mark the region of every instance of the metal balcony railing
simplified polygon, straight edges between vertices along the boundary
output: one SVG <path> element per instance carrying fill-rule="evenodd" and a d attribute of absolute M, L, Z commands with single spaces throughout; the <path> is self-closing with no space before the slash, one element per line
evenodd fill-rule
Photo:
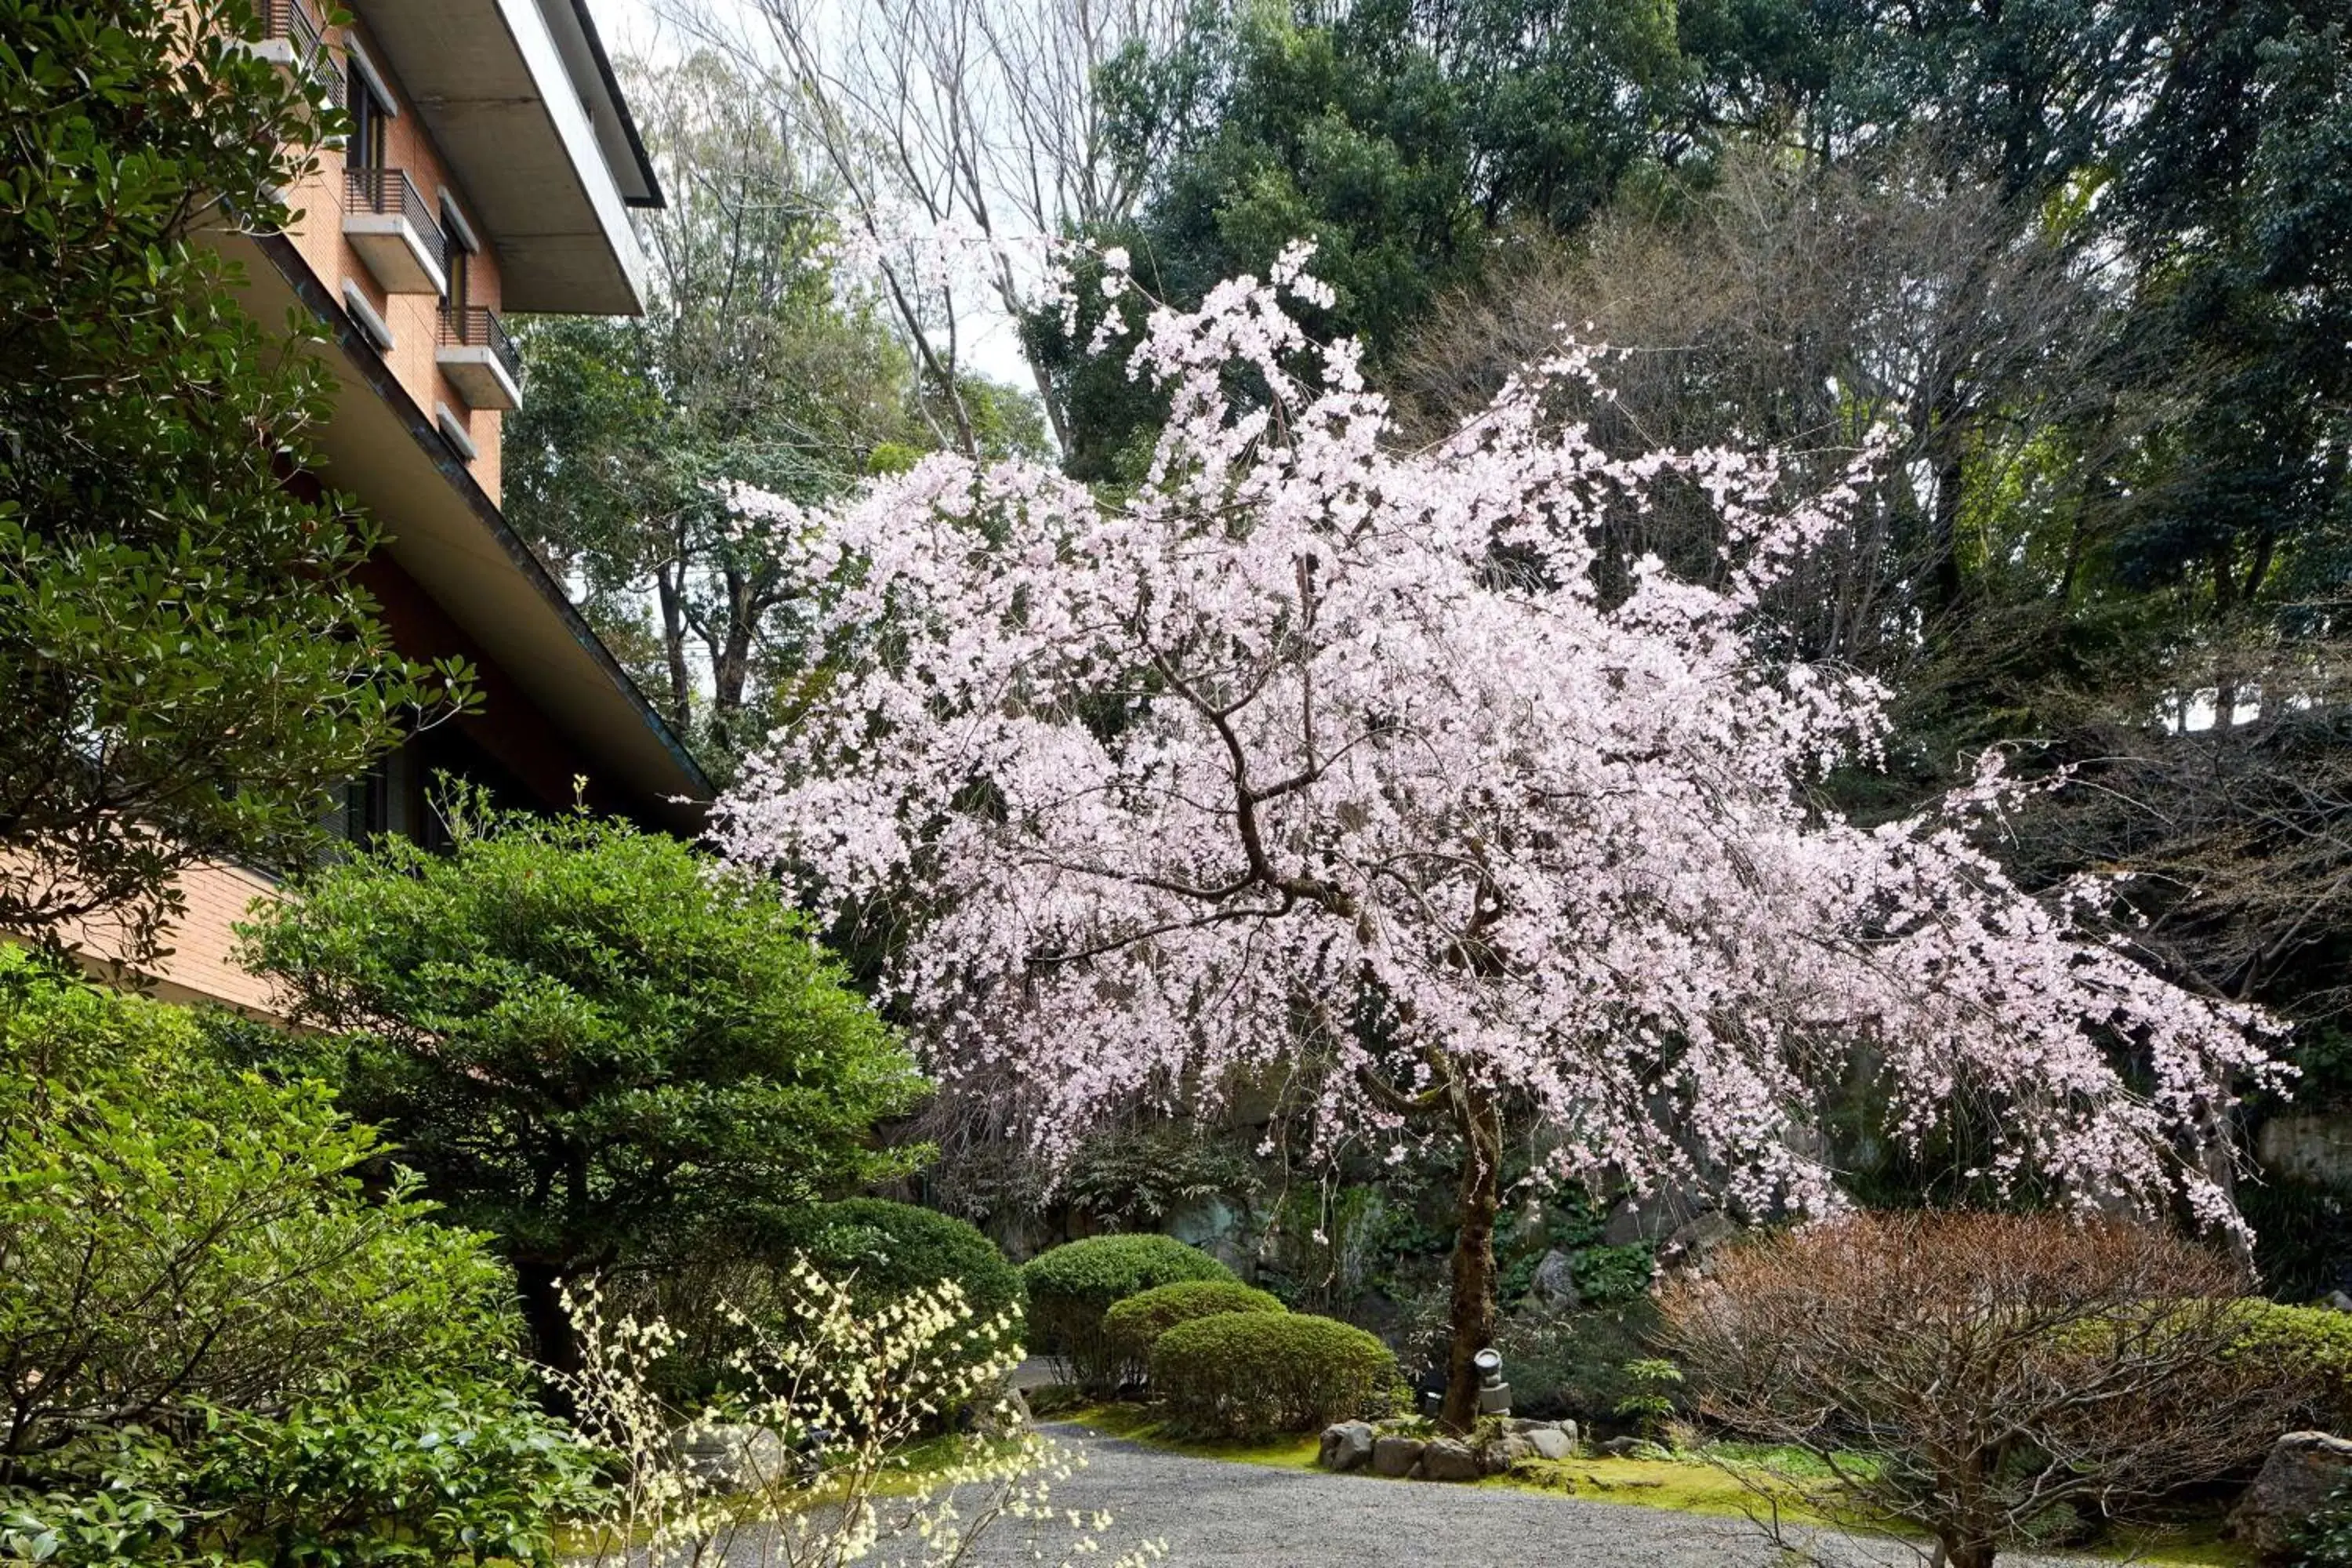
<path fill-rule="evenodd" d="M 403 170 L 388 167 L 353 168 L 347 171 L 347 210 L 404 218 L 429 256 L 435 271 L 446 278 L 446 240 L 425 199 Z"/>
<path fill-rule="evenodd" d="M 347 84 L 327 46 L 323 29 L 299 0 L 260 0 L 259 8 L 265 40 L 283 40 L 295 65 L 323 87 L 331 102 L 339 109 L 347 107 Z"/>
<path fill-rule="evenodd" d="M 486 306 L 455 307 L 445 304 L 441 309 L 439 343 L 488 348 L 518 390 L 523 385 L 523 369 L 519 352 L 496 312 Z"/>

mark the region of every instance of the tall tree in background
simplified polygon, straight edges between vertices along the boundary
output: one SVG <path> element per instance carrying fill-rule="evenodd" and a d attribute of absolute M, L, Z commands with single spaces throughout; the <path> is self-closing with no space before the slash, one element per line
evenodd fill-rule
<path fill-rule="evenodd" d="M 1565 6 L 1518 0 L 1447 0 L 1434 5 L 1365 0 L 1351 5 L 1201 4 L 1161 46 L 1138 39 L 1102 72 L 1113 152 L 1141 195 L 1135 216 L 1076 231 L 1130 254 L 1139 280 L 1158 297 L 1193 302 L 1225 277 L 1264 273 L 1287 244 L 1309 238 L 1336 298 L 1313 321 L 1318 332 L 1359 338 L 1376 376 L 1410 327 L 1442 292 L 1481 275 L 1495 235 L 1514 224 L 1571 231 L 1631 177 L 1688 147 L 1667 131 L 1678 114 L 1688 68 L 1675 44 L 1672 8 L 1649 0 Z M 1074 326 L 1049 310 L 1028 320 L 1027 348 L 1065 409 L 1066 467 L 1077 478 L 1133 479 L 1141 470 L 1163 408 L 1087 346 L 1107 305 L 1090 286 Z"/>
<path fill-rule="evenodd" d="M 304 351 L 321 337 L 315 319 L 265 327 L 237 302 L 238 272 L 199 237 L 207 227 L 278 231 L 291 217 L 283 200 L 339 121 L 316 79 L 276 68 L 246 47 L 263 29 L 250 0 L 156 5 L 145 0 L 7 0 L 0 5 L 0 931 L 58 942 L 105 926 L 122 957 L 150 954 L 178 902 L 174 873 L 208 858 L 286 867 L 311 853 L 334 792 L 446 694 L 437 678 L 396 658 L 353 575 L 375 535 L 347 502 L 299 481 L 328 408 L 331 373 Z"/>
<path fill-rule="evenodd" d="M 1042 244 L 1069 234 L 1099 232 L 1131 214 L 1146 169 L 1118 153 L 1104 70 L 1133 47 L 1154 46 L 1175 31 L 1181 0 L 871 0 L 845 8 L 803 0 L 755 0 L 756 26 L 745 32 L 736 8 L 671 0 L 670 13 L 698 36 L 723 43 L 782 89 L 777 104 L 803 125 L 839 188 L 844 226 L 856 237 L 906 348 L 919 368 L 938 444 L 979 458 L 988 447 L 982 412 L 969 405 L 969 335 L 975 320 L 992 311 L 1015 320 L 1035 306 L 1046 284 Z M 1034 384 L 1056 444 L 1069 447 L 1072 411 L 1044 366 L 1032 359 Z"/>
<path fill-rule="evenodd" d="M 926 443 L 905 356 L 872 311 L 842 292 L 830 262 L 832 188 L 811 168 L 766 94 L 723 58 L 706 52 L 673 67 L 631 70 L 629 90 L 670 201 L 642 226 L 653 269 L 651 309 L 642 320 L 569 320 L 532 322 L 521 335 L 534 395 L 507 426 L 508 507 L 520 528 L 583 586 L 591 616 L 718 773 L 761 731 L 773 675 L 793 663 L 782 611 L 805 586 L 785 572 L 774 542 L 733 525 L 723 487 L 741 481 L 812 501 L 907 460 Z"/>
<path fill-rule="evenodd" d="M 1971 1110 L 1990 1113 L 1983 1176 L 2006 1194 L 2065 1193 L 2083 1204 L 2178 1194 L 2204 1224 L 2230 1221 L 2228 1193 L 2207 1167 L 2243 1072 L 2260 1076 L 2257 1015 L 2172 988 L 2081 920 L 2113 894 L 2088 879 L 2044 904 L 2020 889 L 1959 830 L 2001 795 L 1991 778 L 1876 831 L 1827 810 L 1810 785 L 1840 761 L 1866 766 L 1884 722 L 1876 683 L 1776 647 L 1769 586 L 1840 524 L 1851 492 L 1793 493 L 1772 454 L 1659 449 L 1615 459 L 1544 413 L 1549 382 L 1586 371 L 1572 356 L 1525 379 L 1438 445 L 1397 456 L 1350 343 L 1311 349 L 1269 286 L 1232 284 L 1193 313 L 1155 310 L 1136 357 L 1173 399 L 1149 479 L 1114 501 L 1036 467 L 940 461 L 822 516 L 772 501 L 848 580 L 828 617 L 848 649 L 840 674 L 719 805 L 719 837 L 734 858 L 790 874 L 834 910 L 887 900 L 905 925 L 887 973 L 946 1072 L 1017 1065 L 1039 1142 L 1066 1152 L 1093 1118 L 1139 1102 L 1169 1110 L 1277 1075 L 1299 1085 L 1327 1150 L 1347 1133 L 1446 1150 L 1457 1169 L 1445 1421 L 1466 1430 L 1496 1315 L 1495 1234 L 1507 1146 L 1536 1149 L 1532 1184 L 1706 1183 L 1757 1216 L 1830 1201 L 1821 1119 L 1842 1103 L 1905 1147 L 1923 1147 Z M 1612 516 L 1684 485 L 1712 499 L 1725 547 L 1692 569 L 1601 559 Z M 1320 309 L 1332 298 L 1291 266 L 1274 275 Z"/>

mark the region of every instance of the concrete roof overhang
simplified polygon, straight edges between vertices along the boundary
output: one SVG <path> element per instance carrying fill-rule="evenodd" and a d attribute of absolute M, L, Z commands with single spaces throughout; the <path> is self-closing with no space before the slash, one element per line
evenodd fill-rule
<path fill-rule="evenodd" d="M 494 238 L 501 266 L 502 308 L 516 312 L 636 315 L 645 308 L 646 264 L 628 219 L 629 205 L 661 205 L 660 190 L 582 0 L 352 0 L 352 7 L 456 177 L 469 212 Z"/>
<path fill-rule="evenodd" d="M 333 416 L 322 434 L 323 480 L 360 500 L 386 535 L 385 551 L 582 751 L 597 761 L 603 782 L 632 797 L 643 820 L 688 837 L 698 837 L 714 786 L 573 605 L 565 591 L 521 539 L 290 242 L 283 237 L 222 237 L 224 249 L 245 253 L 248 306 L 261 321 L 281 320 L 297 304 L 326 323 L 337 342 L 326 354 L 341 384 Z"/>

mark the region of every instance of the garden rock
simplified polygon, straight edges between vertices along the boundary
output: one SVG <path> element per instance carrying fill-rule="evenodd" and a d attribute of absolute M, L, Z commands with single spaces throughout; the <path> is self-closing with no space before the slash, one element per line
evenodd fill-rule
<path fill-rule="evenodd" d="M 1478 1456 L 1483 1473 L 1502 1474 L 1519 1465 L 1541 1457 L 1529 1434 L 1508 1433 L 1486 1444 L 1479 1449 Z"/>
<path fill-rule="evenodd" d="M 793 1473 L 794 1458 L 789 1445 L 773 1430 L 757 1426 L 729 1424 L 695 1424 L 679 1429 L 672 1437 L 673 1449 L 681 1465 L 704 1486 L 722 1493 L 744 1492 L 776 1483 Z"/>
<path fill-rule="evenodd" d="M 1604 1224 L 1603 1243 L 1613 1247 L 1663 1240 L 1697 1215 L 1699 1202 L 1696 1196 L 1678 1188 L 1665 1187 L 1643 1196 L 1626 1196 L 1612 1208 Z"/>
<path fill-rule="evenodd" d="M 1559 1310 L 1573 1310 L 1581 1304 L 1580 1293 L 1574 1279 L 1572 1260 L 1566 1252 L 1556 1248 L 1547 1252 L 1539 1262 L 1531 1280 L 1530 1293 L 1542 1305 Z"/>
<path fill-rule="evenodd" d="M 2231 1516 L 2231 1532 L 2265 1563 L 2288 1563 L 2296 1558 L 2296 1550 L 2290 1539 L 2299 1527 L 2316 1514 L 2337 1488 L 2352 1480 L 2352 1442 L 2314 1430 L 2286 1434 L 2274 1444 L 2263 1466 Z"/>
<path fill-rule="evenodd" d="M 1572 1456 L 1575 1445 L 1574 1429 L 1552 1426 L 1538 1428 L 1527 1434 L 1526 1438 L 1539 1458 L 1549 1460 L 1565 1460 Z"/>
<path fill-rule="evenodd" d="M 1409 1474 L 1423 1457 L 1425 1446 L 1421 1440 L 1402 1436 L 1383 1436 L 1376 1438 L 1371 1454 L 1371 1468 L 1374 1474 L 1392 1478 L 1402 1478 Z"/>
<path fill-rule="evenodd" d="M 1478 1480 L 1483 1472 L 1478 1455 L 1466 1444 L 1452 1438 L 1438 1438 L 1427 1443 L 1422 1451 L 1421 1463 L 1423 1478 L 1432 1481 L 1458 1482 Z"/>
<path fill-rule="evenodd" d="M 1007 1386 L 998 1398 L 976 1409 L 971 1421 L 973 1431 L 992 1440 L 1013 1436 L 1032 1425 L 1033 1415 L 1025 1397 L 1018 1388 Z"/>
<path fill-rule="evenodd" d="M 1659 1259 L 1663 1267 L 1706 1274 L 1714 1252 L 1738 1234 L 1738 1226 L 1727 1215 L 1716 1211 L 1700 1215 L 1675 1228 L 1659 1247 Z"/>
<path fill-rule="evenodd" d="M 1371 1459 L 1375 1445 L 1375 1435 L 1370 1425 L 1360 1420 L 1336 1424 L 1325 1429 L 1322 1435 L 1318 1462 L 1322 1468 L 1338 1473 L 1348 1473 L 1365 1467 Z"/>

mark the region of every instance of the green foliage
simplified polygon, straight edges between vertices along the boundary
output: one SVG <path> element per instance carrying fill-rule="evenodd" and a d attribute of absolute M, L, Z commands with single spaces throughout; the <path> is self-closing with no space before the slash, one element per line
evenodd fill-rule
<path fill-rule="evenodd" d="M 793 1211 L 773 1211 L 754 1222 L 759 1251 L 780 1261 L 800 1252 L 827 1279 L 843 1284 L 860 1305 L 881 1306 L 919 1288 L 947 1280 L 956 1284 L 977 1317 L 989 1318 L 1010 1310 L 1018 1321 L 1024 1301 L 1021 1272 L 985 1235 L 968 1222 L 916 1205 L 874 1198 L 855 1198 Z"/>
<path fill-rule="evenodd" d="M 106 1410 L 113 1426 L 154 1422 L 191 1399 L 232 1410 L 276 1409 L 322 1369 L 489 1366 L 504 1342 L 506 1274 L 467 1235 L 428 1224 L 412 1177 L 394 1175 L 384 1202 L 367 1201 L 358 1173 L 385 1152 L 375 1132 L 341 1118 L 319 1083 L 278 1087 L 219 1067 L 187 1012 L 46 973 L 19 952 L 0 947 L 0 1231 L 11 1266 L 0 1278 L 0 1331 L 23 1389 L 16 1442 L 89 1410 Z"/>
<path fill-rule="evenodd" d="M 1397 1402 L 1401 1380 L 1395 1357 L 1379 1339 L 1348 1324 L 1307 1314 L 1239 1312 L 1195 1319 L 1169 1329 L 1155 1343 L 1150 1359 L 1151 1386 L 1175 1424 L 1202 1436 L 1261 1437 L 1277 1433 L 1312 1431 L 1338 1420 L 1388 1415 Z"/>
<path fill-rule="evenodd" d="M 2268 1292 L 2278 1299 L 2306 1301 L 2320 1299 L 2347 1283 L 2347 1259 L 2352 1259 L 2352 1185 L 2300 1180 L 2283 1173 L 2267 1173 L 2262 1182 L 2242 1184 L 2238 1193 L 2241 1212 L 2253 1230 L 2255 1265 Z"/>
<path fill-rule="evenodd" d="M 561 1362 L 571 1343 L 556 1296 L 562 1279 L 625 1258 L 656 1262 L 760 1205 L 801 1204 L 904 1171 L 919 1152 L 877 1152 L 869 1141 L 875 1122 L 905 1110 L 925 1089 L 899 1043 L 855 993 L 773 882 L 721 869 L 676 840 L 580 815 L 551 821 L 481 811 L 458 802 L 449 808 L 455 842 L 445 857 L 394 840 L 303 877 L 289 900 L 245 930 L 250 960 L 286 986 L 296 1020 L 320 1032 L 323 1069 L 340 1076 L 345 1106 L 383 1127 L 457 1219 L 496 1234 L 516 1265 L 541 1353 Z"/>
<path fill-rule="evenodd" d="M 1497 1290 L 1498 1304 L 1511 1308 L 1526 1300 L 1545 1256 L 1555 1249 L 1567 1255 L 1580 1306 L 1590 1308 L 1619 1307 L 1647 1295 L 1654 1279 L 1656 1245 L 1645 1240 L 1615 1247 L 1603 1241 L 1607 1217 L 1604 1206 L 1580 1188 L 1569 1188 L 1543 1205 L 1529 1221 L 1510 1213 L 1498 1224 L 1496 1245 L 1502 1266 Z"/>
<path fill-rule="evenodd" d="M 1634 1422 L 1642 1436 L 1654 1439 L 1677 1408 L 1677 1392 L 1685 1382 L 1682 1372 L 1672 1361 L 1646 1356 L 1625 1363 L 1623 1372 L 1634 1391 L 1618 1401 L 1612 1413 L 1620 1419 Z"/>
<path fill-rule="evenodd" d="M 861 1310 L 876 1312 L 943 1281 L 955 1283 L 977 1321 L 1010 1314 L 1011 1325 L 1004 1336 L 977 1338 L 961 1344 L 960 1364 L 977 1364 L 1019 1345 L 1026 1303 L 1020 1272 L 981 1231 L 962 1220 L 916 1206 L 880 1199 L 859 1198 L 794 1208 L 759 1207 L 709 1242 L 715 1253 L 670 1264 L 653 1275 L 616 1279 L 607 1287 L 624 1309 L 667 1322 L 681 1339 L 658 1371 L 667 1393 L 681 1405 L 742 1383 L 740 1357 L 763 1342 L 789 1342 L 793 1327 L 786 1318 L 793 1293 L 789 1273 L 802 1257 L 824 1277 L 848 1290 Z"/>
<path fill-rule="evenodd" d="M 667 206 L 646 216 L 653 295 L 642 319 L 540 320 L 519 334 L 532 395 L 504 427 L 507 506 L 519 530 L 585 581 L 588 616 L 719 778 L 770 726 L 776 689 L 809 658 L 794 642 L 793 605 L 811 586 L 788 563 L 796 541 L 738 524 L 719 486 L 740 481 L 804 502 L 827 498 L 928 447 L 906 356 L 869 311 L 847 301 L 826 258 L 828 193 L 814 187 L 756 86 L 719 56 L 703 51 L 670 65 L 631 68 L 625 88 L 650 152 L 681 173 L 667 179 Z M 1021 439 L 1017 407 L 991 408 L 1008 442 Z"/>
<path fill-rule="evenodd" d="M 1658 1322 L 1655 1310 L 1645 1295 L 1618 1306 L 1552 1314 L 1507 1316 L 1499 1322 L 1494 1346 L 1504 1357 L 1504 1374 L 1512 1387 L 1515 1411 L 1539 1418 L 1571 1417 L 1587 1423 L 1617 1418 L 1620 1407 L 1643 1392 L 1626 1369 L 1649 1355 L 1649 1340 Z"/>
<path fill-rule="evenodd" d="M 2308 1418 L 2334 1431 L 2352 1423 L 2352 1315 L 2324 1308 L 2294 1307 L 2255 1299 L 2242 1303 L 2242 1325 L 2234 1353 L 2255 1358 L 2277 1368 L 2280 1379 L 2304 1384 L 2311 1390 Z"/>
<path fill-rule="evenodd" d="M 1192 1279 L 1238 1283 L 1231 1270 L 1211 1256 L 1165 1236 L 1142 1234 L 1091 1237 L 1057 1247 L 1028 1261 L 1021 1269 L 1029 1301 L 1029 1325 L 1034 1348 L 1051 1354 L 1062 1364 L 1070 1382 L 1091 1393 L 1115 1392 L 1124 1368 L 1122 1356 L 1105 1333 L 1104 1316 L 1115 1303 L 1157 1287 Z"/>
<path fill-rule="evenodd" d="M 1073 1209 L 1100 1223 L 1136 1230 L 1156 1227 L 1187 1205 L 1217 1200 L 1245 1207 L 1261 1184 L 1254 1165 L 1227 1140 L 1197 1125 L 1182 1122 L 1159 1122 L 1138 1127 L 1116 1128 L 1087 1137 L 1072 1158 L 1061 1185 Z"/>
<path fill-rule="evenodd" d="M 1148 1366 L 1151 1349 L 1160 1335 L 1178 1323 L 1200 1318 L 1238 1312 L 1280 1312 L 1287 1310 L 1276 1297 L 1235 1282 L 1205 1279 L 1185 1281 L 1157 1287 L 1114 1303 L 1102 1317 L 1103 1334 L 1131 1370 L 1139 1371 Z"/>
<path fill-rule="evenodd" d="M 406 1173 L 382 1173 L 382 1142 L 340 1117 L 319 1083 L 274 1084 L 223 1065 L 187 1011 L 105 990 L 0 949 L 0 1357 L 15 1390 L 0 1456 L 0 1542 L 10 1553 L 68 1563 L 238 1559 L 316 1563 L 476 1561 L 475 1550 L 545 1563 L 551 1508 L 577 1497 L 586 1468 L 571 1440 L 512 1385 L 510 1278 L 471 1236 L 431 1224 Z"/>
<path fill-rule="evenodd" d="M 594 1455 L 515 1390 L 498 1384 L 398 1381 L 357 1390 L 342 1380 L 332 1380 L 276 1421 L 222 1415 L 185 1447 L 190 1497 L 205 1521 L 198 1532 L 233 1560 L 320 1564 L 483 1563 L 554 1563 L 553 1527 L 565 1516 L 583 1510 L 594 1496 Z"/>
<path fill-rule="evenodd" d="M 320 86 L 247 50 L 262 31 L 252 0 L 5 0 L 0 5 L 0 928 L 60 942 L 73 921 L 101 911 L 134 957 L 148 954 L 179 900 L 171 875 L 205 858 L 282 867 L 313 852 L 332 792 L 394 742 L 411 709 L 446 699 L 445 684 L 397 657 L 354 574 L 376 536 L 343 499 L 285 482 L 313 465 L 333 381 L 315 319 L 266 329 L 239 303 L 240 267 L 193 236 L 225 222 L 268 235 L 289 221 L 281 194 L 312 168 L 320 138 L 342 127 Z"/>
<path fill-rule="evenodd" d="M 1143 208 L 1132 225 L 1087 237 L 1130 250 L 1146 290 L 1189 307 L 1225 277 L 1264 273 L 1285 246 L 1304 237 L 1318 243 L 1314 272 L 1334 287 L 1338 300 L 1316 331 L 1361 337 L 1376 364 L 1433 299 L 1478 274 L 1492 236 L 1521 222 L 1572 228 L 1659 150 L 1661 127 L 1679 110 L 1690 72 L 1675 43 L 1674 6 L 1653 0 L 1592 0 L 1569 8 L 1528 0 L 1359 1 L 1345 5 L 1202 5 L 1157 49 L 1133 45 L 1101 73 L 1114 158 L 1142 175 Z M 1050 374 L 1071 426 L 1068 470 L 1082 479 L 1133 479 L 1142 472 L 1160 401 L 1125 379 L 1122 354 L 1083 354 L 1104 307 L 1093 277 L 1080 276 L 1078 330 L 1066 336 L 1049 317 L 1027 324 L 1028 349 Z"/>
<path fill-rule="evenodd" d="M 0 1494 L 0 1553 L 62 1564 L 301 1563 L 333 1568 L 362 1564 L 484 1563 L 554 1564 L 557 1521 L 591 1505 L 596 1497 L 594 1453 L 511 1387 L 464 1380 L 451 1386 L 400 1379 L 362 1389 L 330 1376 L 283 1412 L 273 1416 L 192 1405 L 172 1436 L 140 1427 L 107 1429 L 40 1462 L 38 1485 Z"/>
<path fill-rule="evenodd" d="M 2297 1568 L 2352 1568 L 2352 1487 L 2343 1487 L 2332 1493 L 2319 1510 L 2294 1534 L 2294 1542 L 2302 1554 L 2297 1560 Z"/>

